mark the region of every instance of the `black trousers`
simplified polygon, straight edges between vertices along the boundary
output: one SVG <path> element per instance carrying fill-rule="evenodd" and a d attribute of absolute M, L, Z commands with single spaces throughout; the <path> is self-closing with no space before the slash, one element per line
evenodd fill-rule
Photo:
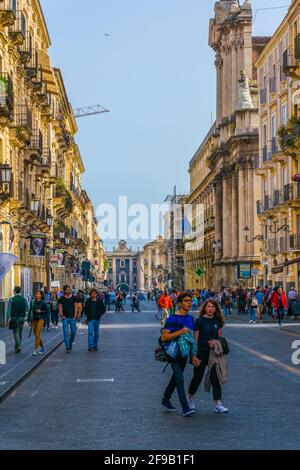
<path fill-rule="evenodd" d="M 202 360 L 200 357 L 201 363 L 199 367 L 194 367 L 194 375 L 190 385 L 188 393 L 193 396 L 197 391 L 203 379 L 208 362 L 208 358 L 206 357 Z M 217 374 L 215 365 L 211 371 L 210 377 L 212 386 L 213 394 L 213 398 L 216 402 L 222 399 L 222 391 Z"/>

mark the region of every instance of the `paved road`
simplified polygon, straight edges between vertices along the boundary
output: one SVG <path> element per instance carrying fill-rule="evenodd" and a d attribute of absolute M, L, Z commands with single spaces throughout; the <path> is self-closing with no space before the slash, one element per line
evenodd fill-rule
<path fill-rule="evenodd" d="M 79 330 L 72 354 L 68 355 L 62 346 L 0 406 L 0 449 L 91 449 L 124 450 L 138 449 L 157 450 L 186 449 L 190 450 L 213 449 L 299 449 L 300 445 L 298 408 L 299 402 L 300 366 L 293 366 L 291 360 L 291 344 L 298 338 L 291 333 L 281 331 L 277 325 L 250 325 L 232 320 L 223 332 L 231 344 L 229 359 L 230 370 L 229 381 L 224 390 L 224 403 L 231 411 L 226 415 L 214 415 L 211 396 L 200 389 L 196 398 L 198 409 L 197 414 L 190 418 L 183 418 L 180 414 L 170 415 L 162 410 L 160 404 L 163 390 L 170 376 L 170 369 L 162 376 L 163 365 L 154 362 L 153 352 L 159 333 L 159 325 L 154 314 L 154 304 L 144 303 L 144 313 L 108 313 L 103 321 L 101 333 L 101 347 L 99 353 L 87 353 L 87 333 L 85 329 Z M 189 367 L 186 376 L 188 385 L 193 369 Z M 174 395 L 174 404 L 178 404 L 178 398 Z"/>

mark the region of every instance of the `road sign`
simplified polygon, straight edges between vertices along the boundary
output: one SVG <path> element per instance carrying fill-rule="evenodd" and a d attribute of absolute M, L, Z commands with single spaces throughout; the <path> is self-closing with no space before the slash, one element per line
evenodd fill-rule
<path fill-rule="evenodd" d="M 240 279 L 251 279 L 251 263 L 249 262 L 239 262 L 237 265 L 237 278 Z"/>

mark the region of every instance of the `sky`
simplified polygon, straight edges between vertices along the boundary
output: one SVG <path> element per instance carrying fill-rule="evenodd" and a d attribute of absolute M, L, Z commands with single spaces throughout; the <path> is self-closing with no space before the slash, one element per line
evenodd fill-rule
<path fill-rule="evenodd" d="M 214 16 L 214 0 L 92 0 L 86 2 L 75 0 L 41 0 L 52 44 L 50 51 L 52 65 L 61 69 L 65 82 L 69 100 L 74 108 L 100 104 L 109 109 L 110 113 L 77 119 L 79 129 L 76 140 L 80 148 L 86 170 L 82 183 L 97 209 L 100 204 L 109 203 L 118 207 L 118 197 L 125 194 L 128 198 L 128 203 L 160 204 L 176 185 L 178 193 L 189 193 L 189 162 L 197 150 L 215 118 L 215 78 L 214 55 L 208 44 L 208 31 L 209 19 Z M 286 13 L 288 8 L 261 11 L 257 9 L 287 6 L 291 0 L 252 0 L 255 19 L 253 35 L 272 35 Z M 142 241 L 128 241 L 134 247 L 143 245 Z"/>

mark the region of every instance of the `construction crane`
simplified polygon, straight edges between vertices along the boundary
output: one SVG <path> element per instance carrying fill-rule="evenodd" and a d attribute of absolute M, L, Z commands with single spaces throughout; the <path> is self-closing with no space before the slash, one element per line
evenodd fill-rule
<path fill-rule="evenodd" d="M 78 108 L 74 110 L 75 119 L 76 118 L 77 118 L 89 116 L 99 114 L 111 112 L 109 110 L 100 105 L 93 105 L 95 106 L 90 106 L 82 108 Z"/>

